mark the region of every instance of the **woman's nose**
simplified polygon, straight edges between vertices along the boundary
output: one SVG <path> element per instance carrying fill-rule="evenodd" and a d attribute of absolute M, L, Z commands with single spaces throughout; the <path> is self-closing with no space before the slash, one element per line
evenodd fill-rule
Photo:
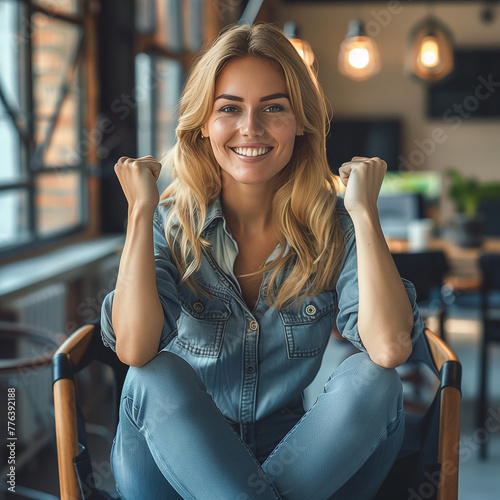
<path fill-rule="evenodd" d="M 252 137 L 259 136 L 263 135 L 264 131 L 264 126 L 258 114 L 250 111 L 242 116 L 240 126 L 240 133 L 245 136 Z"/>

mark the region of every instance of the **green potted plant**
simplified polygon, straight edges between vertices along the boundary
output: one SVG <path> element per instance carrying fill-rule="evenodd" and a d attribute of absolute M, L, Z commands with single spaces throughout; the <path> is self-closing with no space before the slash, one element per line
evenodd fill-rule
<path fill-rule="evenodd" d="M 457 170 L 451 168 L 447 170 L 447 175 L 450 180 L 448 191 L 449 198 L 454 202 L 456 211 L 456 238 L 457 244 L 463 247 L 477 247 L 481 245 L 483 234 L 483 216 L 479 211 L 482 200 L 500 200 L 500 183 L 480 183 L 476 179 L 467 177 Z"/>

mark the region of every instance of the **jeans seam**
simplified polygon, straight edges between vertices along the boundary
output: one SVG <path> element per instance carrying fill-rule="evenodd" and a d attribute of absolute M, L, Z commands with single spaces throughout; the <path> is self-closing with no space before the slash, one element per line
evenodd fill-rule
<path fill-rule="evenodd" d="M 132 398 L 125 395 L 122 399 L 125 411 L 129 420 L 146 439 L 150 448 L 154 446 L 154 443 L 149 432 L 147 427 L 139 416 L 132 415 L 131 408 L 133 408 L 138 414 L 140 410 L 133 402 Z M 244 441 L 224 417 L 224 420 L 227 425 L 243 444 L 257 468 L 261 470 L 263 478 L 275 496 L 276 500 L 281 500 L 281 497 L 275 486 L 269 478 L 258 461 L 246 442 Z M 184 488 L 175 477 L 169 475 L 169 478 L 164 478 L 172 484 L 170 477 L 180 489 L 182 495 L 187 494 Z M 169 470 L 167 466 L 156 447 L 154 447 L 158 458 L 165 470 Z M 146 436 L 146 434 L 149 438 L 149 443 Z"/>
<path fill-rule="evenodd" d="M 131 424 L 135 426 L 138 432 L 145 438 L 149 448 L 153 447 L 154 443 L 149 432 L 147 427 L 137 414 L 137 416 L 133 415 L 131 409 L 138 413 L 139 409 L 133 402 L 132 398 L 128 396 L 124 396 L 122 399 L 125 413 Z M 175 477 L 171 476 L 171 479 L 164 478 L 173 486 L 172 481 L 179 487 L 183 495 L 185 492 L 183 487 Z M 157 453 L 157 457 L 165 470 L 169 470 L 166 464 L 156 448 L 154 447 Z M 176 491 L 178 491 L 175 487 Z"/>
<path fill-rule="evenodd" d="M 243 444 L 247 450 L 251 458 L 254 462 L 257 467 L 261 470 L 264 479 L 267 483 L 273 492 L 276 496 L 276 500 L 281 500 L 281 497 L 277 491 L 275 486 L 262 468 L 261 464 L 259 462 L 252 451 L 248 445 L 241 437 L 225 418 L 224 419 L 231 430 L 238 438 Z"/>
<path fill-rule="evenodd" d="M 382 442 L 384 436 L 385 434 L 386 439 L 394 434 L 395 430 L 389 434 L 387 430 L 398 418 L 402 414 L 402 410 L 398 410 L 396 417 L 389 422 L 386 427 L 382 432 L 377 439 L 375 444 L 370 450 L 353 470 L 351 477 L 352 478 L 375 452 Z M 351 478 L 349 478 L 341 484 L 338 489 L 339 489 Z"/>

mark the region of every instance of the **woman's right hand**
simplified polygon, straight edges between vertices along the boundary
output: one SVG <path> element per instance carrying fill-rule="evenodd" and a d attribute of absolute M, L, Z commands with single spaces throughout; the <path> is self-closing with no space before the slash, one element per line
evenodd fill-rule
<path fill-rule="evenodd" d="M 148 208 L 154 211 L 159 202 L 159 194 L 156 182 L 160 174 L 161 169 L 161 165 L 154 157 L 149 155 L 137 159 L 125 157 L 121 157 L 115 165 L 114 169 L 129 205 L 129 209 L 136 208 L 144 209 Z"/>

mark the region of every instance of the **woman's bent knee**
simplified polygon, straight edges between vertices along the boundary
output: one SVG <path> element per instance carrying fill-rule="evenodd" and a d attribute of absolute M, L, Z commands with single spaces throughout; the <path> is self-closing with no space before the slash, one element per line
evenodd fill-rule
<path fill-rule="evenodd" d="M 128 408 L 130 415 L 133 419 L 144 418 L 145 414 L 159 413 L 172 415 L 182 409 L 195 403 L 200 393 L 206 391 L 205 385 L 192 367 L 183 359 L 173 353 L 162 351 L 148 363 L 140 367 L 130 367 L 125 382 L 122 393 L 123 402 L 128 404 Z"/>
<path fill-rule="evenodd" d="M 362 404 L 370 406 L 372 402 L 377 405 L 389 405 L 395 402 L 400 405 L 402 401 L 402 385 L 401 380 L 396 370 L 384 368 L 374 363 L 370 358 L 367 353 L 357 353 L 346 359 L 337 369 L 330 378 L 325 387 L 325 392 L 340 391 L 345 394 L 350 394 L 353 400 L 358 399 Z"/>

